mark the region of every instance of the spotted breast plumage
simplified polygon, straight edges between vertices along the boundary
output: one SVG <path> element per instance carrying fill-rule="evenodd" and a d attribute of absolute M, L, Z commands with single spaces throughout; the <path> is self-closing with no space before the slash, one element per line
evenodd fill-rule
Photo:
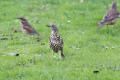
<path fill-rule="evenodd" d="M 47 26 L 49 27 L 53 30 L 52 31 L 51 35 L 49 39 L 50 46 L 51 50 L 52 48 L 53 54 L 58 52 L 59 50 L 60 52 L 61 57 L 64 57 L 63 50 L 63 39 L 62 38 L 58 33 L 57 27 L 53 24 Z"/>

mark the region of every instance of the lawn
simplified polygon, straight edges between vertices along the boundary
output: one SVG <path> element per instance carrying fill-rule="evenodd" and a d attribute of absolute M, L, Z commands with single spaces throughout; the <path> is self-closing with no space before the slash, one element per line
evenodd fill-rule
<path fill-rule="evenodd" d="M 111 6 L 112 0 L 0 0 L 0 80 L 120 80 L 120 18 L 115 25 L 109 27 L 105 26 L 99 30 L 97 30 L 98 22 L 102 20 L 103 16 L 106 12 Z M 64 43 L 64 52 L 65 58 L 61 59 L 57 53 L 55 59 L 52 55 L 52 53 L 49 47 L 49 38 L 51 31 L 46 25 L 48 24 L 56 24 L 59 30 L 59 34 L 63 37 Z M 26 18 L 33 27 L 42 35 L 42 39 L 39 41 L 37 40 L 37 36 L 33 36 L 27 35 L 21 32 L 20 21 L 15 18 L 21 17 L 21 16 Z M 20 55 L 18 56 L 10 56 L 9 53 L 15 53 Z M 120 12 L 120 1 L 118 0 L 118 8 Z M 13 31 L 15 30 L 19 31 L 16 33 Z"/>

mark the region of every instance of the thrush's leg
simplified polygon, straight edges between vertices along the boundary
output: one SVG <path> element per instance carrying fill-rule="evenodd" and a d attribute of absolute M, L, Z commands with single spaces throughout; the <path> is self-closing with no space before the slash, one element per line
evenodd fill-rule
<path fill-rule="evenodd" d="M 60 51 L 60 55 L 63 59 L 64 58 L 63 49 L 61 49 Z"/>
<path fill-rule="evenodd" d="M 109 28 L 107 23 L 107 32 L 109 35 Z"/>
<path fill-rule="evenodd" d="M 52 49 L 52 56 L 54 56 L 54 51 Z"/>
<path fill-rule="evenodd" d="M 54 51 L 52 49 L 52 56 L 55 57 L 54 55 Z"/>

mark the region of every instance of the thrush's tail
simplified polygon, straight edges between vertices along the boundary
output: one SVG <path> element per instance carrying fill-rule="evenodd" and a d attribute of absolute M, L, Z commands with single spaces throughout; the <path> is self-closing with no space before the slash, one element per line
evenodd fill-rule
<path fill-rule="evenodd" d="M 104 25 L 106 23 L 103 22 L 99 22 L 101 23 L 97 23 L 99 24 L 97 29 L 101 29 Z"/>
<path fill-rule="evenodd" d="M 41 38 L 43 37 L 39 34 L 40 33 L 35 32 L 35 35 L 39 36 Z"/>

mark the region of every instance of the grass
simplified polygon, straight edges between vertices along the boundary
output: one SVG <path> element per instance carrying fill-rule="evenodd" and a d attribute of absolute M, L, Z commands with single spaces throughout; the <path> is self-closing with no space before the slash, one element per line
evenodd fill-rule
<path fill-rule="evenodd" d="M 86 0 L 82 3 L 80 3 L 80 0 L 0 0 L 0 40 L 0 80 L 120 80 L 119 75 L 120 77 L 120 43 L 119 45 L 120 37 L 120 19 L 114 26 L 104 27 L 100 30 L 96 30 L 98 23 L 102 18 L 104 14 L 109 8 L 111 6 L 112 0 Z M 53 23 L 57 25 L 59 30 L 59 34 L 63 36 L 64 42 L 64 49 L 65 59 L 60 59 L 57 53 L 55 58 L 53 58 L 51 51 L 49 47 L 48 39 L 51 32 L 49 28 L 46 27 L 46 24 L 51 24 L 49 23 Z M 26 35 L 21 32 L 20 23 L 16 18 L 21 17 L 19 16 L 23 16 L 28 19 L 28 20 L 43 37 L 44 38 L 37 43 L 36 36 L 30 36 Z M 21 56 L 9 56 L 8 53 L 17 53 Z M 118 1 L 118 8 L 120 11 L 120 1 Z M 98 69 L 99 73 L 94 74 L 93 71 L 97 71 Z M 18 33 L 14 33 L 13 30 L 18 30 Z"/>

